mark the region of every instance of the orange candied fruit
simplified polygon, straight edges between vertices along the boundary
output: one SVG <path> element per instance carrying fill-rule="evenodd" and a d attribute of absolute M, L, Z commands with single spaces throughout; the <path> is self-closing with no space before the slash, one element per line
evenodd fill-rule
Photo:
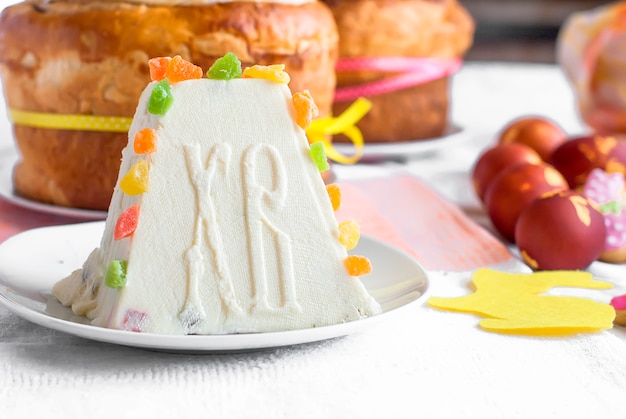
<path fill-rule="evenodd" d="M 116 222 L 114 230 L 114 240 L 120 240 L 127 237 L 131 236 L 135 231 L 138 224 L 139 212 L 139 206 L 136 204 L 134 204 L 121 213 Z"/>
<path fill-rule="evenodd" d="M 356 247 L 360 238 L 360 231 L 359 226 L 354 220 L 350 220 L 339 223 L 338 227 L 340 236 L 339 235 L 339 240 L 341 244 L 345 246 L 346 250 L 350 250 Z"/>
<path fill-rule="evenodd" d="M 180 81 L 195 79 L 201 79 L 203 76 L 203 71 L 201 67 L 197 66 L 178 55 L 172 58 L 165 71 L 165 77 L 172 83 L 176 83 Z"/>
<path fill-rule="evenodd" d="M 326 187 L 327 193 L 329 197 L 333 210 L 333 211 L 337 211 L 341 205 L 341 191 L 340 187 L 336 184 L 327 184 Z"/>
<path fill-rule="evenodd" d="M 330 204 L 333 208 L 333 211 L 337 211 L 341 205 L 341 188 L 335 183 L 331 183 L 330 185 L 326 185 L 326 192 L 330 200 Z"/>
<path fill-rule="evenodd" d="M 165 76 L 166 70 L 170 63 L 172 59 L 171 57 L 157 57 L 155 58 L 149 59 L 148 63 L 149 65 L 150 76 L 152 81 L 159 81 L 166 77 Z"/>
<path fill-rule="evenodd" d="M 366 257 L 362 256 L 350 255 L 344 261 L 344 265 L 349 275 L 354 276 L 361 276 L 369 274 L 372 270 L 372 266 L 370 260 Z"/>
<path fill-rule="evenodd" d="M 276 64 L 267 66 L 259 65 L 254 65 L 243 70 L 243 77 L 252 78 L 259 78 L 286 84 L 290 83 L 290 77 L 288 73 L 284 71 L 284 64 Z"/>
<path fill-rule="evenodd" d="M 155 130 L 151 128 L 145 128 L 138 131 L 135 136 L 133 145 L 135 153 L 140 154 L 145 154 L 154 153 L 156 150 L 157 135 Z"/>
<path fill-rule="evenodd" d="M 305 90 L 302 92 L 297 92 L 293 95 L 292 99 L 296 114 L 296 122 L 301 128 L 306 130 L 309 126 L 314 118 L 318 117 L 319 111 L 309 91 Z"/>

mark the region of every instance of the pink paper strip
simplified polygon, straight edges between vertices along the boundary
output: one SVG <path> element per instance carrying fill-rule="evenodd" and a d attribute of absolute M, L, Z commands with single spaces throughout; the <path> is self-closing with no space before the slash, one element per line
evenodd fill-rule
<path fill-rule="evenodd" d="M 14 205 L 4 200 L 0 200 L 0 243 L 14 235 L 30 229 L 41 227 L 68 224 L 80 222 L 80 220 L 73 218 L 48 214 L 27 209 Z"/>
<path fill-rule="evenodd" d="M 395 177 L 344 182 L 340 184 L 342 191 L 342 206 L 337 213 L 338 220 L 354 219 L 360 223 L 362 233 L 367 234 L 400 248 L 416 258 L 428 270 L 461 271 L 502 263 L 512 257 L 504 245 L 470 218 L 459 208 L 446 200 L 415 177 L 403 175 Z"/>

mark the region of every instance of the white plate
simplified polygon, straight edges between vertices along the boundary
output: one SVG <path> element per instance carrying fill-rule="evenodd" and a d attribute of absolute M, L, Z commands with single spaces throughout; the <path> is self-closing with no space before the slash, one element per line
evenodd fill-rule
<path fill-rule="evenodd" d="M 387 143 L 365 143 L 363 150 L 363 161 L 370 161 L 394 159 L 405 159 L 431 153 L 455 145 L 468 139 L 468 132 L 456 125 L 452 125 L 447 128 L 445 133 L 440 137 L 411 141 Z M 335 149 L 343 154 L 350 155 L 354 154 L 354 148 L 351 144 L 345 143 L 333 143 Z"/>
<path fill-rule="evenodd" d="M 27 199 L 16 194 L 13 187 L 12 176 L 13 167 L 17 161 L 17 156 L 13 153 L 8 154 L 4 154 L 0 160 L 0 198 L 1 198 L 18 206 L 40 212 L 86 220 L 98 220 L 105 219 L 107 212 L 103 211 L 64 207 L 39 202 Z"/>
<path fill-rule="evenodd" d="M 421 303 L 425 300 L 428 289 L 428 281 L 426 273 L 420 265 L 406 254 L 373 238 L 362 237 L 355 251 L 370 258 L 376 269 L 362 280 L 370 293 L 382 306 L 383 314 L 361 320 L 323 327 L 283 332 L 248 334 L 191 336 L 162 335 L 114 330 L 89 325 L 87 319 L 73 314 L 70 309 L 60 305 L 50 292 L 54 283 L 82 265 L 89 252 L 99 244 L 104 226 L 104 221 L 30 230 L 12 237 L 0 245 L 0 303 L 16 314 L 36 324 L 78 336 L 104 342 L 171 352 L 215 352 L 244 351 L 306 343 L 343 336 L 361 331 L 415 303 Z"/>

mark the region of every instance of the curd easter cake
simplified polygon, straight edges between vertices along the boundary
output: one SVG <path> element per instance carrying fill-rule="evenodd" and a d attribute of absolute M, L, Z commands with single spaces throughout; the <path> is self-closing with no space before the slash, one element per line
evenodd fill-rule
<path fill-rule="evenodd" d="M 109 205 L 129 127 L 140 94 L 149 81 L 146 63 L 150 57 L 178 55 L 207 69 L 218 58 L 232 50 L 246 66 L 283 63 L 291 77 L 290 88 L 295 91 L 309 90 L 315 98 L 322 116 L 330 113 L 335 89 L 335 66 L 338 54 L 338 35 L 333 15 L 325 5 L 315 0 L 28 0 L 6 7 L 0 15 L 0 73 L 16 143 L 20 156 L 13 173 L 13 184 L 16 194 L 31 200 L 62 206 L 105 211 Z"/>
<path fill-rule="evenodd" d="M 266 332 L 318 327 L 356 320 L 382 312 L 380 306 L 367 291 L 359 277 L 372 269 L 367 258 L 346 253 L 358 242 L 358 226 L 352 220 L 338 224 L 333 213 L 341 198 L 336 184 L 325 186 L 319 173 L 327 164 L 320 142 L 309 145 L 304 129 L 315 115 L 315 106 L 308 92 L 290 94 L 287 84 L 290 78 L 281 65 L 247 67 L 242 73 L 238 59 L 229 53 L 212 66 L 204 79 L 202 69 L 182 59 L 163 57 L 150 60 L 151 83 L 143 90 L 128 136 L 100 247 L 92 252 L 82 267 L 55 285 L 52 294 L 77 314 L 89 317 L 94 325 L 123 330 L 164 334 L 220 334 Z"/>

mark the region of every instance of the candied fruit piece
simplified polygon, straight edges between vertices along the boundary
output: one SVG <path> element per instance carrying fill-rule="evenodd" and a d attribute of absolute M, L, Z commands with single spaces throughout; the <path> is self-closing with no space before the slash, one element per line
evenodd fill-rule
<path fill-rule="evenodd" d="M 148 103 L 148 111 L 153 114 L 158 115 L 164 115 L 171 106 L 173 102 L 173 97 L 171 91 L 171 86 L 167 78 L 165 78 L 155 84 L 152 90 Z"/>
<path fill-rule="evenodd" d="M 264 79 L 281 83 L 287 84 L 291 81 L 288 73 L 284 71 L 284 64 L 276 64 L 274 65 L 263 66 L 261 65 L 255 65 L 251 67 L 246 68 L 242 73 L 244 77 Z"/>
<path fill-rule="evenodd" d="M 167 67 L 165 72 L 165 76 L 169 81 L 171 83 L 175 83 L 186 80 L 197 79 L 201 79 L 203 76 L 203 72 L 201 67 L 197 66 L 178 55 L 172 58 L 171 61 Z"/>
<path fill-rule="evenodd" d="M 354 220 L 350 220 L 339 223 L 338 227 L 340 235 L 339 240 L 346 248 L 348 250 L 354 249 L 358 243 L 360 236 L 360 231 L 359 226 Z"/>
<path fill-rule="evenodd" d="M 123 260 L 116 260 L 111 261 L 108 267 L 105 277 L 105 285 L 111 288 L 120 288 L 126 286 L 126 274 L 127 262 Z"/>
<path fill-rule="evenodd" d="M 320 172 L 324 172 L 330 168 L 325 152 L 323 143 L 320 141 L 310 145 L 310 153 L 312 157 L 315 164 Z"/>
<path fill-rule="evenodd" d="M 151 80 L 155 81 L 159 81 L 165 78 L 166 70 L 172 59 L 171 57 L 157 57 L 149 60 L 148 62 Z"/>
<path fill-rule="evenodd" d="M 135 203 L 119 215 L 114 230 L 114 240 L 120 240 L 127 237 L 131 236 L 135 231 L 138 223 L 139 213 L 139 206 L 136 204 Z"/>
<path fill-rule="evenodd" d="M 296 123 L 302 128 L 306 130 L 309 126 L 314 118 L 315 118 L 319 115 L 319 111 L 309 91 L 305 90 L 302 92 L 297 92 L 293 95 L 292 99 L 296 114 Z"/>
<path fill-rule="evenodd" d="M 140 154 L 145 154 L 154 153 L 156 150 L 156 144 L 157 138 L 156 131 L 151 128 L 144 128 L 137 132 L 134 138 L 134 142 L 133 144 L 135 153 Z"/>
<path fill-rule="evenodd" d="M 230 80 L 236 78 L 240 78 L 242 75 L 241 63 L 237 56 L 233 52 L 228 52 L 222 57 L 217 59 L 207 72 L 207 77 L 211 79 L 222 80 Z"/>
<path fill-rule="evenodd" d="M 126 194 L 130 196 L 138 195 L 147 191 L 149 186 L 149 164 L 144 160 L 140 160 L 134 164 L 128 172 L 120 181 L 120 189 Z"/>
<path fill-rule="evenodd" d="M 349 275 L 354 276 L 361 276 L 369 274 L 372 270 L 371 262 L 367 257 L 354 255 L 349 255 L 344 261 L 344 265 Z"/>
<path fill-rule="evenodd" d="M 335 211 L 337 211 L 341 205 L 341 191 L 340 187 L 336 184 L 330 184 L 325 186 L 333 209 Z"/>
<path fill-rule="evenodd" d="M 130 309 L 126 311 L 121 324 L 121 330 L 136 332 L 142 332 L 146 326 L 147 320 L 147 314 L 143 312 L 134 309 Z"/>

